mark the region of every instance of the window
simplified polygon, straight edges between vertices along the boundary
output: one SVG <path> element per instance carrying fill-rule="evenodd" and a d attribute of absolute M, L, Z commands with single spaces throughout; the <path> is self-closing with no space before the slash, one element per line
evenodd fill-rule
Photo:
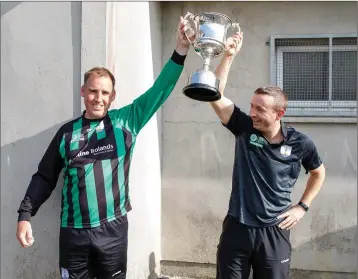
<path fill-rule="evenodd" d="M 352 117 L 357 115 L 357 35 L 350 36 L 316 36 L 312 37 L 298 36 L 271 36 L 271 83 L 275 84 L 283 89 L 288 96 L 289 102 L 289 107 L 287 111 L 287 115 L 292 116 L 327 116 Z"/>

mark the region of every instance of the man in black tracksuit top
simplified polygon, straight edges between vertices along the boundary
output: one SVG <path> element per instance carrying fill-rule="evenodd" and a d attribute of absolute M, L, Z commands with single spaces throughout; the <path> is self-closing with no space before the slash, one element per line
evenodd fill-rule
<path fill-rule="evenodd" d="M 62 202 L 60 240 L 60 266 L 61 278 L 82 279 L 95 277 L 101 279 L 126 277 L 127 255 L 127 235 L 128 229 L 127 214 L 131 209 L 129 193 L 129 174 L 130 164 L 137 136 L 140 131 L 166 100 L 174 88 L 183 70 L 183 65 L 190 44 L 184 35 L 184 21 L 181 17 L 177 32 L 177 44 L 171 58 L 167 62 L 153 86 L 126 107 L 107 111 L 115 97 L 115 78 L 106 68 L 94 68 L 85 74 L 83 86 L 80 91 L 87 109 L 82 116 L 63 125 L 56 134 L 45 153 L 39 165 L 38 170 L 33 176 L 19 210 L 17 237 L 23 247 L 31 247 L 33 240 L 30 219 L 35 215 L 42 204 L 48 199 L 56 185 L 60 172 L 64 168 L 64 184 L 62 190 Z"/>
<path fill-rule="evenodd" d="M 290 229 L 296 225 L 308 209 L 311 203 L 319 191 L 325 178 L 325 170 L 313 141 L 307 136 L 291 127 L 286 127 L 281 121 L 287 106 L 287 99 L 284 93 L 280 88 L 272 86 L 258 88 L 252 96 L 250 114 L 246 114 L 224 96 L 218 101 L 210 103 L 224 125 L 235 137 L 236 141 L 235 156 L 232 180 L 232 189 L 228 213 L 224 221 L 217 254 L 217 279 L 248 279 L 252 267 L 254 279 L 288 279 L 291 258 Z M 220 80 L 220 92 L 223 94 L 232 61 L 242 46 L 243 34 L 238 32 L 227 41 L 227 49 L 216 70 L 216 74 Z M 305 191 L 299 202 L 295 205 L 291 205 L 291 193 L 301 169 L 301 164 L 310 174 Z"/>

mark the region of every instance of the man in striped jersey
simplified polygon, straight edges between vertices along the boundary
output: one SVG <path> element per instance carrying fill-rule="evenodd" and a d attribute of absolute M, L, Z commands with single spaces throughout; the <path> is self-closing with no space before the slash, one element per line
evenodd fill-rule
<path fill-rule="evenodd" d="M 95 68 L 85 73 L 81 94 L 84 99 L 86 109 L 80 117 L 65 124 L 58 130 L 39 164 L 37 172 L 33 176 L 24 198 L 20 204 L 17 231 L 17 238 L 22 247 L 30 247 L 34 242 L 30 221 L 31 217 L 35 215 L 41 206 L 50 196 L 56 185 L 60 173 L 64 168 L 64 183 L 62 193 L 62 203 L 60 237 L 60 266 L 62 278 L 80 279 L 95 277 L 99 279 L 112 278 L 125 278 L 127 262 L 127 240 L 128 228 L 127 213 L 132 209 L 128 193 L 129 183 L 129 169 L 137 135 L 168 97 L 174 88 L 181 74 L 189 47 L 189 43 L 184 34 L 184 21 L 181 16 L 177 32 L 176 48 L 151 88 L 128 105 L 120 109 L 108 110 L 116 95 L 115 88 L 115 79 L 111 72 L 104 68 Z"/>

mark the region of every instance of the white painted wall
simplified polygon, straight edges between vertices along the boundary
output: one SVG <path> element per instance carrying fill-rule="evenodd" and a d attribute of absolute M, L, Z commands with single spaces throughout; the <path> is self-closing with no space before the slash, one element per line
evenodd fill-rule
<path fill-rule="evenodd" d="M 32 174 L 36 171 L 38 164 L 50 141 L 61 124 L 80 114 L 80 28 L 81 8 L 80 3 L 60 2 L 47 3 L 23 2 L 1 2 L 1 9 L 1 197 L 1 278 L 56 278 L 58 266 L 58 243 L 60 203 L 60 191 L 61 179 L 57 188 L 32 221 L 35 240 L 33 247 L 23 250 L 16 241 L 17 210 L 24 195 Z"/>
<path fill-rule="evenodd" d="M 113 57 L 109 61 L 109 67 L 113 67 L 117 85 L 117 99 L 112 107 L 121 107 L 131 102 L 152 86 L 161 69 L 161 15 L 159 3 L 149 2 L 114 2 L 110 4 L 113 10 L 112 25 L 107 27 L 111 38 L 111 44 L 107 53 Z M 128 275 L 128 279 L 147 278 L 156 278 L 160 271 L 159 267 L 161 258 L 161 173 L 160 169 L 159 130 L 158 118 L 154 116 L 138 135 L 130 172 L 130 193 L 133 209 L 128 215 L 129 221 Z M 168 56 L 162 59 L 168 60 Z"/>
<path fill-rule="evenodd" d="M 136 3 L 123 2 L 41 3 L 1 3 L 1 45 L 2 65 L 1 85 L 2 111 L 1 158 L 2 162 L 1 191 L 1 220 L 2 224 L 1 237 L 2 250 L 7 255 L 1 259 L 1 278 L 58 278 L 58 245 L 61 179 L 55 192 L 43 206 L 32 221 L 35 237 L 35 245 L 28 249 L 21 249 L 15 238 L 17 215 L 16 211 L 24 195 L 32 174 L 36 171 L 37 165 L 54 134 L 62 123 L 80 115 L 84 108 L 79 92 L 84 72 L 95 66 L 105 66 L 114 72 L 117 80 L 117 98 L 112 108 L 118 108 L 130 102 L 150 87 L 162 68 L 161 37 L 161 12 L 159 3 L 140 2 Z M 160 124 L 155 116 L 140 133 L 134 153 L 130 176 L 130 191 L 133 209 L 129 214 L 128 278 L 155 278 L 159 273 L 159 265 L 161 257 L 161 183 L 159 142 L 160 138 Z"/>

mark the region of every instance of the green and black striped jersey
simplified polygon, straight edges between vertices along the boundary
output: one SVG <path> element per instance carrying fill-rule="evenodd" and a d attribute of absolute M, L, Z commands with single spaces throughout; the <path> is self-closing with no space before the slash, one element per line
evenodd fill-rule
<path fill-rule="evenodd" d="M 49 197 L 56 186 L 59 175 L 64 169 L 64 181 L 62 193 L 61 227 L 76 228 L 92 228 L 126 214 L 131 208 L 129 193 L 129 173 L 131 160 L 137 136 L 140 131 L 166 100 L 174 88 L 181 74 L 185 58 L 174 51 L 172 56 L 167 63 L 151 88 L 128 105 L 119 109 L 110 110 L 104 118 L 93 120 L 86 119 L 84 115 L 65 124 L 59 129 L 42 158 L 37 171 L 32 177 L 31 181 L 18 211 L 20 220 L 28 220 L 35 215 L 40 207 Z"/>

